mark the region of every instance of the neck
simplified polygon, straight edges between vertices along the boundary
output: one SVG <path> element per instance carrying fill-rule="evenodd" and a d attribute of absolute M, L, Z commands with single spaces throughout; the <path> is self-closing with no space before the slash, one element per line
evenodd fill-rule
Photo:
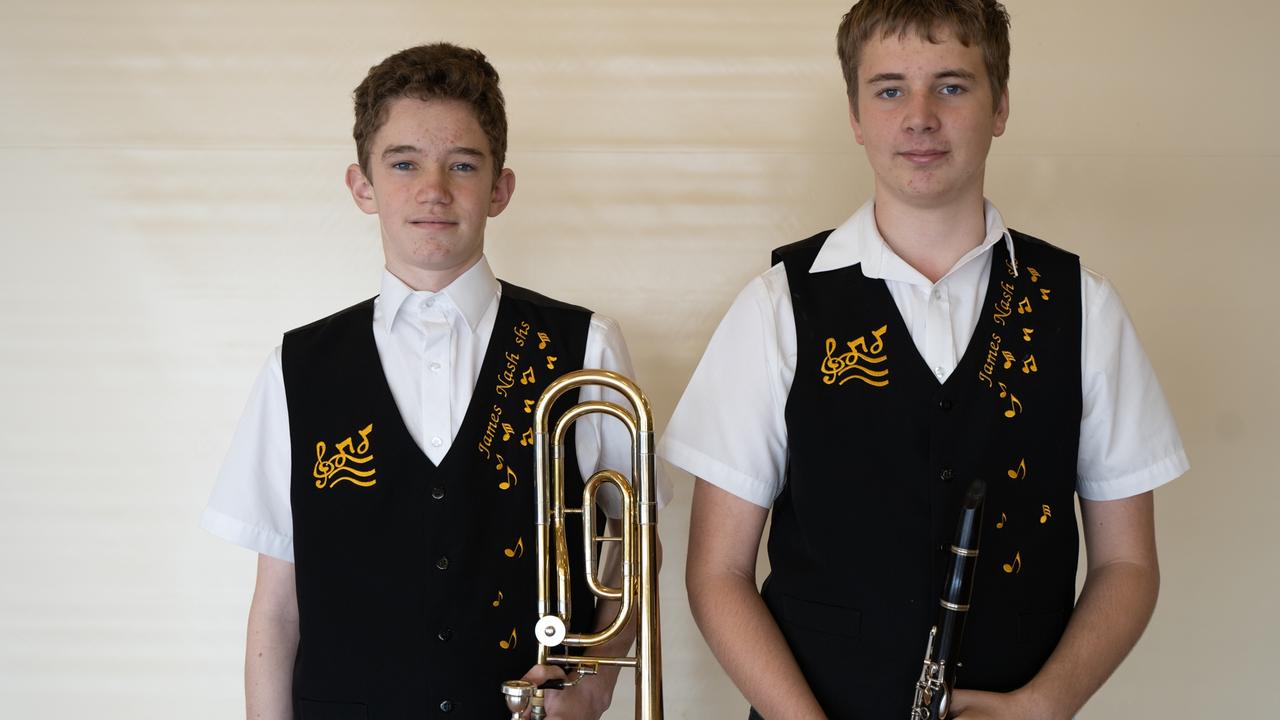
<path fill-rule="evenodd" d="M 875 220 L 881 236 L 897 255 L 935 284 L 968 252 L 982 243 L 986 235 L 985 204 L 981 197 L 946 206 L 924 207 L 907 205 L 885 194 L 877 194 L 875 202 Z"/>
<path fill-rule="evenodd" d="M 456 266 L 445 268 L 424 268 L 404 263 L 393 262 L 389 257 L 384 267 L 414 291 L 420 291 L 439 292 L 451 284 L 478 263 L 482 255 L 478 255 L 468 261 Z"/>

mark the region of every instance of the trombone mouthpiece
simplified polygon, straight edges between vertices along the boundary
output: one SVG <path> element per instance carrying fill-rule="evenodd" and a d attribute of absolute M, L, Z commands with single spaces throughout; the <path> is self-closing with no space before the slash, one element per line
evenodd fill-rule
<path fill-rule="evenodd" d="M 533 683 L 523 680 L 505 681 L 502 686 L 502 693 L 504 697 L 509 711 L 517 718 L 527 709 L 534 694 L 535 687 Z"/>

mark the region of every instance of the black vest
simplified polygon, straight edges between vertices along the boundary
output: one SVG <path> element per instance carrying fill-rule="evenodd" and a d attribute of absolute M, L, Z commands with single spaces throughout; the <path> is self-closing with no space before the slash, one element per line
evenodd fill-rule
<path fill-rule="evenodd" d="M 455 441 L 439 466 L 433 465 L 409 435 L 384 376 L 372 332 L 372 299 L 286 334 L 283 345 L 283 369 L 288 403 L 292 457 L 291 495 L 300 633 L 293 680 L 295 717 L 302 718 L 504 717 L 506 712 L 499 690 L 501 681 L 520 678 L 536 661 L 536 568 L 534 556 L 532 406 L 549 381 L 582 365 L 591 313 L 504 283 L 493 331 L 474 393 Z M 575 462 L 566 462 L 567 494 L 580 497 L 582 484 Z M 594 622 L 589 604 L 575 612 L 572 625 L 581 632 Z M 575 578 L 575 597 L 590 598 L 580 572 Z M 563 408 L 576 402 L 576 391 L 561 399 Z M 566 452 L 576 458 L 571 431 Z M 580 556 L 580 542 L 569 545 Z"/>
<path fill-rule="evenodd" d="M 813 274 L 808 272 L 828 233 L 775 250 L 774 262 L 784 262 L 794 308 L 798 348 L 795 376 L 786 407 L 789 452 L 786 482 L 774 505 L 768 548 L 772 571 L 762 593 L 821 705 L 832 718 L 887 718 L 907 714 L 931 624 L 935 622 L 946 563 L 963 493 L 975 476 L 988 482 L 980 556 L 961 655 L 958 686 L 1004 692 L 1021 686 L 1037 672 L 1058 641 L 1073 607 L 1078 548 L 1074 501 L 1081 401 L 1080 348 L 1081 323 L 1079 258 L 1015 231 L 1016 277 L 1004 242 L 995 246 L 989 287 L 974 335 L 953 373 L 942 384 L 921 358 L 884 282 L 865 278 L 859 265 Z"/>

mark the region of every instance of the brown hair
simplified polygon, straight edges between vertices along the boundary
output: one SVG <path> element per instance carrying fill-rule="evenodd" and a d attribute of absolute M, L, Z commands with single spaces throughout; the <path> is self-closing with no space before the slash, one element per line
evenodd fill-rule
<path fill-rule="evenodd" d="M 950 30 L 963 45 L 970 47 L 976 44 L 982 49 L 994 103 L 998 104 L 1008 82 L 1010 49 L 1009 34 L 1009 17 L 1003 5 L 996 0 L 860 0 L 844 16 L 836 34 L 837 48 L 852 109 L 857 112 L 857 72 L 863 47 L 877 32 L 881 38 L 914 32 L 930 42 L 938 43 L 938 30 Z"/>
<path fill-rule="evenodd" d="M 369 156 L 374 135 L 386 121 L 389 106 L 394 100 L 405 97 L 426 101 L 441 99 L 462 101 L 469 106 L 489 142 L 494 164 L 495 179 L 504 166 L 507 136 L 507 120 L 497 72 L 480 51 L 447 43 L 437 43 L 408 48 L 390 56 L 372 68 L 354 92 L 355 122 L 353 131 L 360 167 L 367 177 L 369 173 Z"/>

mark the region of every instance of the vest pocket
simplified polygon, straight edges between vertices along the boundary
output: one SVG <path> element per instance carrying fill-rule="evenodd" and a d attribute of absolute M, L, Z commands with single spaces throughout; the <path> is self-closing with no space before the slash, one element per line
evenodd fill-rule
<path fill-rule="evenodd" d="M 298 698 L 298 720 L 367 720 L 367 706 L 362 703 L 338 702 L 325 702 Z"/>
<path fill-rule="evenodd" d="M 818 632 L 828 635 L 856 639 L 861 635 L 861 612 L 854 608 L 812 601 L 788 595 L 782 595 L 782 621 L 791 627 Z"/>

